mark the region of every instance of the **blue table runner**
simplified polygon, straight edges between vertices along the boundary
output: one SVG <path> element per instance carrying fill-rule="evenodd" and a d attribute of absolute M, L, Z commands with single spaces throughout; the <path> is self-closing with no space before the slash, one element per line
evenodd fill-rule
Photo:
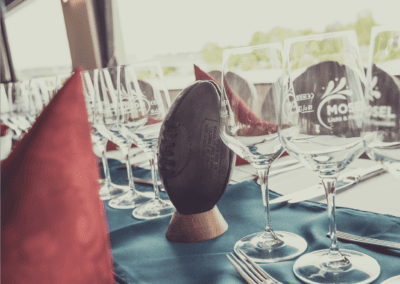
<path fill-rule="evenodd" d="M 234 245 L 241 237 L 264 230 L 264 209 L 262 204 L 260 186 L 253 181 L 247 181 L 229 186 L 217 205 L 229 226 L 228 231 L 218 238 L 201 243 L 185 244 L 167 242 L 165 235 L 171 216 L 153 220 L 140 221 L 132 217 L 132 209 L 114 209 L 106 205 L 115 271 L 118 276 L 127 283 L 182 283 L 186 284 L 207 283 L 244 283 L 241 277 L 226 258 L 226 254 L 232 252 Z M 271 206 L 272 225 L 275 231 L 286 231 L 296 233 L 306 239 L 308 246 L 305 253 L 328 248 L 331 242 L 326 236 L 328 229 L 328 219 L 326 205 L 312 202 L 303 202 L 296 204 L 279 204 Z M 391 216 L 338 207 L 337 212 L 337 228 L 342 231 L 389 241 L 400 242 L 400 218 Z M 379 283 L 393 276 L 400 274 L 400 251 L 342 242 L 339 241 L 339 248 L 355 250 L 369 255 L 377 260 L 381 267 L 381 274 L 374 283 Z M 294 276 L 292 268 L 295 260 L 275 263 L 260 264 L 268 273 L 283 283 L 302 283 Z M 115 160 L 109 160 L 112 181 L 117 184 L 128 184 L 126 170 L 116 170 L 122 164 Z M 151 179 L 150 171 L 136 167 L 133 172 L 134 176 Z M 136 185 L 139 191 L 152 191 L 152 186 Z M 280 195 L 270 190 L 270 200 Z"/>

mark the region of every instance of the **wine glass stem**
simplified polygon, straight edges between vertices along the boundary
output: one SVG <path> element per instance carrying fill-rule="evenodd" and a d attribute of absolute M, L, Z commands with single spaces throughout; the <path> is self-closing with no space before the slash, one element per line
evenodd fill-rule
<path fill-rule="evenodd" d="M 132 170 L 130 162 L 130 144 L 126 145 L 119 145 L 124 155 L 124 159 L 126 164 L 127 169 L 127 173 L 129 182 L 129 188 L 135 193 L 136 193 L 135 186 L 134 184 Z"/>
<path fill-rule="evenodd" d="M 263 203 L 264 207 L 265 223 L 265 232 L 274 235 L 271 224 L 270 209 L 269 202 L 269 198 L 268 179 L 269 167 L 266 169 L 262 169 L 258 170 L 261 188 Z"/>
<path fill-rule="evenodd" d="M 106 156 L 107 142 L 109 141 L 106 139 L 105 138 L 103 142 L 102 140 L 99 144 L 99 147 L 101 147 L 101 154 L 103 166 L 104 173 L 106 181 L 106 184 L 111 184 L 110 171 L 109 172 L 108 162 Z"/>
<path fill-rule="evenodd" d="M 331 242 L 330 250 L 329 254 L 333 256 L 336 256 L 340 254 L 337 242 L 336 227 L 336 222 L 335 193 L 335 189 L 337 178 L 335 177 L 325 177 L 321 179 L 324 185 L 327 201 L 328 214 L 329 220 L 329 230 Z"/>
<path fill-rule="evenodd" d="M 149 163 L 150 163 L 152 179 L 154 192 L 155 194 L 155 198 L 157 201 L 161 201 L 160 196 L 158 184 L 157 169 L 155 163 L 156 158 L 156 154 L 155 147 L 154 148 L 150 150 L 147 154 L 149 158 Z"/>

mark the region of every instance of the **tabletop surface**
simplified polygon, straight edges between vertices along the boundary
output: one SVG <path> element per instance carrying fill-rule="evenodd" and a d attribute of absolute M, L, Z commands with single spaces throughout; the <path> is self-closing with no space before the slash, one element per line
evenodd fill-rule
<path fill-rule="evenodd" d="M 336 206 L 350 208 L 383 214 L 387 214 L 400 217 L 400 181 L 388 173 L 385 173 L 380 175 L 359 183 L 347 190 L 343 191 L 336 195 Z M 318 175 L 307 168 L 303 167 L 292 171 L 270 177 L 268 186 L 278 193 L 283 195 L 307 188 L 320 182 Z M 350 171 L 355 169 L 372 167 L 378 163 L 368 159 L 357 159 L 352 163 L 343 171 L 343 175 Z M 326 204 L 326 198 L 318 202 Z M 288 156 L 280 159 L 294 159 Z"/>
<path fill-rule="evenodd" d="M 229 226 L 228 231 L 221 236 L 205 242 L 189 244 L 172 243 L 166 240 L 165 233 L 169 223 L 170 217 L 144 221 L 134 219 L 131 214 L 133 210 L 117 210 L 106 206 L 116 275 L 128 283 L 244 283 L 241 277 L 231 265 L 225 255 L 232 252 L 234 244 L 241 238 L 252 233 L 262 231 L 264 226 L 263 209 L 259 187 L 253 180 L 229 186 L 217 205 Z M 390 175 L 385 174 L 361 183 L 338 195 L 337 200 L 337 215 L 338 229 L 346 232 L 393 241 L 400 242 L 400 220 L 398 206 L 396 206 L 400 187 Z M 328 224 L 326 205 L 313 202 L 302 202 L 298 204 L 280 204 L 271 206 L 272 227 L 277 231 L 289 231 L 304 237 L 308 243 L 307 252 L 328 248 L 330 240 L 326 236 Z M 301 168 L 288 173 L 279 174 L 270 178 L 269 183 L 271 200 L 279 195 L 274 192 L 285 194 L 311 186 L 319 182 L 318 175 L 305 168 Z M 398 263 L 400 252 L 393 250 L 384 250 L 357 244 L 339 242 L 339 248 L 359 251 L 369 255 L 376 259 L 381 267 L 381 274 L 375 284 L 400 273 Z M 300 283 L 291 270 L 295 260 L 261 265 L 266 271 L 283 283 Z M 126 171 L 115 170 L 122 163 L 111 160 L 110 167 L 113 183 L 126 182 Z M 368 160 L 358 160 L 349 166 L 349 170 L 359 167 L 369 167 L 375 163 Z M 149 170 L 137 168 L 133 170 L 135 176 L 150 179 Z M 150 186 L 138 186 L 138 190 L 151 190 Z M 381 214 L 370 213 L 374 211 Z M 392 205 L 387 208 L 388 203 Z"/>

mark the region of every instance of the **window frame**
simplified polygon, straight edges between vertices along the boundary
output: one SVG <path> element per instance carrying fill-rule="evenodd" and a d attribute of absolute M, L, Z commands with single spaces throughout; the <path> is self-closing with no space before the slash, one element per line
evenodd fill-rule
<path fill-rule="evenodd" d="M 86 70 L 125 64 L 125 56 L 123 47 L 120 40 L 121 34 L 117 9 L 115 1 L 109 0 L 59 0 L 62 7 L 66 31 L 70 50 L 70 54 L 73 68 L 82 67 Z M 2 10 L 2 20 L 8 16 L 27 6 L 37 0 L 6 0 L 7 5 Z M 6 56 L 10 71 L 13 75 L 10 81 L 16 81 L 15 71 L 12 64 L 12 59 L 7 39 L 8 38 L 4 37 L 5 46 L 9 48 Z M 3 23 L 2 26 L 6 34 L 6 27 Z"/>

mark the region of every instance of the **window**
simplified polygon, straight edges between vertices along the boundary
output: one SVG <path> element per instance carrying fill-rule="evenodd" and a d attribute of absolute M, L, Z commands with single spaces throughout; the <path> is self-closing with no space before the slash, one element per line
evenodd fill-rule
<path fill-rule="evenodd" d="M 181 89 L 194 80 L 193 69 L 193 64 L 197 65 L 205 71 L 220 70 L 222 61 L 222 52 L 223 48 L 252 45 L 269 42 L 283 41 L 285 38 L 313 33 L 320 33 L 328 31 L 354 29 L 359 37 L 361 57 L 367 61 L 370 32 L 372 26 L 399 22 L 398 11 L 398 0 L 367 1 L 363 0 L 338 0 L 331 2 L 316 0 L 307 0 L 299 1 L 295 0 L 277 1 L 253 0 L 240 1 L 218 0 L 204 0 L 195 2 L 182 0 L 172 0 L 164 1 L 116 0 L 119 7 L 119 15 L 121 26 L 121 31 L 125 49 L 125 57 L 128 63 L 159 60 L 163 68 L 168 89 Z"/>
<path fill-rule="evenodd" d="M 72 67 L 71 57 L 68 43 L 61 3 L 59 0 L 35 0 L 27 2 L 22 8 L 10 12 L 5 15 L 5 24 L 7 31 L 11 55 L 16 75 L 19 80 L 25 80 L 30 78 L 57 75 L 65 74 L 71 71 Z"/>

